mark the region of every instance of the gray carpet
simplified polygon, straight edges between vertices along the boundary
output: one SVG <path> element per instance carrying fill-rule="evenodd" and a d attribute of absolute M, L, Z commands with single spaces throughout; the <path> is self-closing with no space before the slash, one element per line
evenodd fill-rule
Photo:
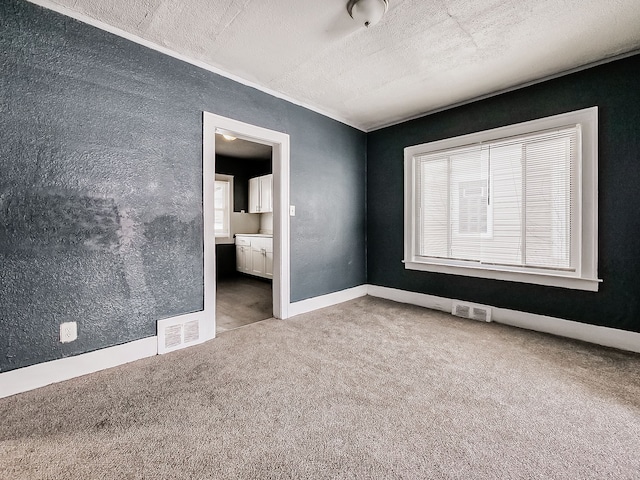
<path fill-rule="evenodd" d="M 201 346 L 141 361 L 0 400 L 0 479 L 197 479 L 364 478 L 627 479 L 640 478 L 640 356 L 495 324 L 484 324 L 374 298 L 366 297 L 284 321 L 271 319 L 228 332 Z"/>

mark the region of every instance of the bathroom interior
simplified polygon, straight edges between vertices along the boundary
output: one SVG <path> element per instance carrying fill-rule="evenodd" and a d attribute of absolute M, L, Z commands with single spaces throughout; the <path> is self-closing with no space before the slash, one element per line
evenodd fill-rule
<path fill-rule="evenodd" d="M 217 133 L 215 166 L 216 182 L 215 206 L 216 212 L 216 335 L 243 326 L 273 317 L 272 283 L 273 275 L 273 196 L 272 147 L 242 139 L 229 134 Z"/>

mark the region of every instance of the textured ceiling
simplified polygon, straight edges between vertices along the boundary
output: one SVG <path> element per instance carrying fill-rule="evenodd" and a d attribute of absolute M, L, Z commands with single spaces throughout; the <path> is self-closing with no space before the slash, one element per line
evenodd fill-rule
<path fill-rule="evenodd" d="M 345 0 L 31 0 L 45 6 L 66 8 L 73 16 L 88 17 L 225 72 L 364 130 L 369 130 L 547 77 L 640 48 L 640 0 L 390 0 L 390 9 L 380 23 L 369 29 L 360 28 L 347 14 Z"/>

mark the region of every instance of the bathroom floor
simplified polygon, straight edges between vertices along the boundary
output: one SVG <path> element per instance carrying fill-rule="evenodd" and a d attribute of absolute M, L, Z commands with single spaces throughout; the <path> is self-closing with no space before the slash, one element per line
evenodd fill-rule
<path fill-rule="evenodd" d="M 272 294 L 272 281 L 242 275 L 238 275 L 229 279 L 218 280 L 216 295 L 216 333 L 219 333 L 273 317 Z"/>

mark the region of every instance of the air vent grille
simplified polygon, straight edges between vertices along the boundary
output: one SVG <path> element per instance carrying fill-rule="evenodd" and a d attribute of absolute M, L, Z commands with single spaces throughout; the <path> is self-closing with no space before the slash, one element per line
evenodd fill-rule
<path fill-rule="evenodd" d="M 191 321 L 184 324 L 184 343 L 189 343 L 197 341 L 199 338 L 199 323 L 196 319 Z"/>
<path fill-rule="evenodd" d="M 488 317 L 488 313 L 487 309 L 474 307 L 472 310 L 472 315 L 473 319 L 486 322 Z"/>
<path fill-rule="evenodd" d="M 453 313 L 454 315 L 466 318 L 470 318 L 471 314 L 471 307 L 467 305 L 458 304 L 454 306 L 454 310 Z"/>
<path fill-rule="evenodd" d="M 182 342 L 182 324 L 173 325 L 169 326 L 165 329 L 165 340 L 164 344 L 167 349 L 173 348 L 179 346 Z"/>
<path fill-rule="evenodd" d="M 201 336 L 200 319 L 191 313 L 190 315 L 160 320 L 158 322 L 158 353 L 165 353 L 187 347 L 202 342 Z"/>
<path fill-rule="evenodd" d="M 459 317 L 471 319 L 486 322 L 491 322 L 491 307 L 460 302 L 454 302 L 452 308 L 452 314 Z"/>

